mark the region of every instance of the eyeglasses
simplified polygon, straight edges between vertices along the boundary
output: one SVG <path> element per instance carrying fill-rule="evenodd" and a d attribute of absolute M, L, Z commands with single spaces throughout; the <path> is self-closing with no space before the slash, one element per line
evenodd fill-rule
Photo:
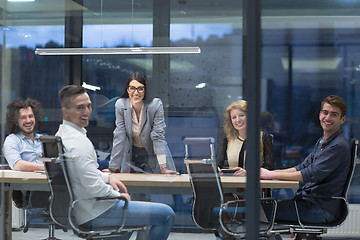
<path fill-rule="evenodd" d="M 128 86 L 128 90 L 132 93 L 134 93 L 137 89 L 138 93 L 143 93 L 145 91 L 145 87 L 142 87 L 142 86 L 135 88 L 137 87 L 132 86 Z"/>

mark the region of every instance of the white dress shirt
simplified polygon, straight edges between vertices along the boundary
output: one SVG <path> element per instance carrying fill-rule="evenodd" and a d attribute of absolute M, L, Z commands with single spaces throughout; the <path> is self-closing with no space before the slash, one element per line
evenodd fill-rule
<path fill-rule="evenodd" d="M 109 173 L 105 173 L 98 170 L 97 156 L 94 148 L 90 140 L 87 138 L 85 129 L 78 126 L 68 121 L 64 120 L 55 136 L 61 136 L 64 148 L 68 171 L 74 194 L 75 199 L 87 199 L 97 197 L 113 197 L 120 196 L 120 193 L 116 191 L 107 183 L 108 181 Z M 114 205 L 117 200 L 103 201 L 98 201 L 93 200 L 89 201 L 79 201 L 75 208 L 75 214 L 78 224 L 82 224 L 95 218 L 103 213 Z"/>

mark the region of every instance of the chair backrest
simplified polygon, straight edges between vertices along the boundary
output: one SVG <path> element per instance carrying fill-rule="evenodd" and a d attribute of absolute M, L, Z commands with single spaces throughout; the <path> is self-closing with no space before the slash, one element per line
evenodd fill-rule
<path fill-rule="evenodd" d="M 341 196 L 342 197 L 332 197 L 331 201 L 339 201 L 340 205 L 340 208 L 338 212 L 339 213 L 334 220 L 325 224 L 321 223 L 304 223 L 309 226 L 311 226 L 310 225 L 322 227 L 336 227 L 343 223 L 347 217 L 348 215 L 348 211 L 347 194 L 349 187 L 350 187 L 355 168 L 355 165 L 357 157 L 357 152 L 359 143 L 358 139 L 353 138 L 350 142 L 351 154 L 350 162 L 350 166 L 346 181 L 343 192 Z"/>
<path fill-rule="evenodd" d="M 24 192 L 20 190 L 14 190 L 12 193 L 12 198 L 15 206 L 24 210 L 40 209 L 45 211 L 49 209 L 49 196 L 50 198 L 49 192 L 39 191 L 26 191 Z"/>
<path fill-rule="evenodd" d="M 343 197 L 347 198 L 347 194 L 351 184 L 352 179 L 355 169 L 357 157 L 357 153 L 359 144 L 359 140 L 355 138 L 353 138 L 350 143 L 351 151 L 351 156 L 350 167 L 348 175 L 346 181 L 346 183 L 343 194 Z"/>
<path fill-rule="evenodd" d="M 18 208 L 25 210 L 38 209 L 47 210 L 49 207 L 49 194 L 48 192 L 38 191 L 31 191 L 13 190 L 12 193 L 12 198 L 14 205 Z M 1 168 L 10 170 L 11 169 L 8 164 L 2 164 Z"/>
<path fill-rule="evenodd" d="M 123 225 L 115 227 L 113 226 L 108 226 L 96 228 L 83 226 L 78 224 L 74 215 L 74 209 L 77 202 L 79 201 L 74 198 L 73 190 L 68 172 L 67 163 L 61 138 L 57 136 L 44 136 L 40 137 L 43 148 L 43 156 L 41 159 L 45 164 L 45 168 L 51 193 L 50 210 L 50 215 L 54 222 L 64 227 L 72 229 L 76 235 L 82 238 L 91 239 L 115 237 L 123 236 L 124 232 L 129 232 L 137 230 L 144 230 L 144 226 L 137 226 L 128 228 L 124 228 L 126 214 L 121 215 Z M 96 198 L 97 201 L 106 200 L 108 199 Z M 87 199 L 81 199 L 86 201 Z"/>
<path fill-rule="evenodd" d="M 350 187 L 355 168 L 356 163 L 358 146 L 359 144 L 359 140 L 355 138 L 354 138 L 350 140 L 351 155 L 350 162 L 350 166 L 346 181 L 342 195 L 343 199 L 347 199 L 347 194 Z M 333 226 L 338 226 L 342 223 L 344 222 L 347 217 L 348 213 L 348 205 L 347 201 L 341 201 L 340 210 L 339 209 L 339 214 L 334 221 L 333 221 L 328 225 Z"/>
<path fill-rule="evenodd" d="M 192 186 L 194 197 L 192 205 L 192 217 L 195 223 L 200 227 L 206 229 L 214 229 L 218 217 L 214 214 L 214 208 L 218 208 L 223 202 L 223 192 L 220 180 L 216 166 L 214 151 L 214 144 L 215 140 L 212 138 L 184 138 L 183 141 L 185 145 L 185 162 Z"/>
<path fill-rule="evenodd" d="M 40 160 L 44 161 L 46 174 L 47 174 L 49 186 L 51 191 L 50 210 L 50 215 L 54 222 L 64 227 L 71 227 L 68 216 L 69 212 L 69 206 L 71 201 L 71 197 L 68 190 L 67 184 L 62 165 L 64 162 L 62 158 L 63 156 L 63 148 L 61 138 L 56 136 L 41 136 L 40 141 L 42 142 L 43 150 L 43 156 Z"/>

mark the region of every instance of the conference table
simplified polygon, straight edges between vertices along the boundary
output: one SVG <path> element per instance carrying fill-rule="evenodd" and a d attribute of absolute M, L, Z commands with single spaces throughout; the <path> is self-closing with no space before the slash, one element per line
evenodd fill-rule
<path fill-rule="evenodd" d="M 153 174 L 131 173 L 119 173 L 114 175 L 126 185 L 129 192 L 136 192 L 156 194 L 192 194 L 191 186 L 188 174 L 174 175 Z M 11 240 L 12 222 L 11 210 L 12 204 L 12 190 L 25 190 L 50 191 L 48 185 L 46 174 L 43 172 L 24 172 L 9 170 L 0 170 L 0 182 L 4 187 L 4 203 L 5 217 L 1 217 L 0 231 L 5 231 L 5 240 Z M 236 191 L 236 189 L 244 189 L 246 186 L 246 177 L 221 176 L 221 180 L 223 188 L 232 191 Z M 299 188 L 299 182 L 295 181 L 269 180 L 260 180 L 260 188 Z"/>

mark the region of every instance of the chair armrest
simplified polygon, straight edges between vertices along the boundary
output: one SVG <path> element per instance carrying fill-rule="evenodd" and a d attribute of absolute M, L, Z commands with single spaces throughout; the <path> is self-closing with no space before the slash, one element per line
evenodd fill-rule
<path fill-rule="evenodd" d="M 247 199 L 238 199 L 234 200 L 231 200 L 226 202 L 221 205 L 222 208 L 233 207 L 228 205 L 236 205 L 236 207 L 240 207 L 238 205 L 242 203 L 245 204 L 246 200 Z M 276 208 L 277 204 L 277 203 L 275 199 L 271 198 L 260 198 L 261 203 L 262 202 L 266 202 L 264 201 L 271 202 Z M 246 209 L 245 207 L 244 205 L 244 209 Z"/>
<path fill-rule="evenodd" d="M 346 206 L 346 208 L 348 203 L 346 199 L 347 198 L 341 197 L 332 196 L 316 195 L 312 195 L 300 194 L 298 195 L 297 195 L 293 198 L 296 210 L 297 217 L 299 225 L 303 228 L 307 227 L 307 225 L 302 223 L 300 219 L 300 214 L 297 205 L 297 201 L 302 199 L 305 198 L 321 199 L 334 200 L 339 200 L 343 202 Z M 349 212 L 346 212 L 346 216 L 348 213 Z"/>
<path fill-rule="evenodd" d="M 221 227 L 226 233 L 236 237 L 244 237 L 246 233 L 245 229 L 246 219 L 246 205 L 245 207 L 246 198 L 242 199 L 230 200 L 224 203 L 220 206 L 219 215 L 219 222 Z M 271 198 L 260 198 L 260 201 L 266 204 L 271 204 L 272 210 L 271 208 L 270 219 L 266 216 L 266 220 L 260 218 L 262 225 L 260 230 L 260 234 L 265 236 L 270 233 L 274 226 L 274 221 L 277 207 L 277 203 L 275 199 Z M 236 231 L 232 231 L 231 225 L 237 224 L 242 227 L 236 229 Z M 263 206 L 264 205 L 260 204 L 260 211 L 263 211 Z M 230 220 L 230 228 L 227 226 Z"/>
<path fill-rule="evenodd" d="M 348 204 L 347 199 L 343 197 L 330 196 L 318 195 L 314 195 L 298 194 L 300 195 L 296 195 L 293 199 L 296 206 L 296 202 L 301 199 L 306 198 L 320 199 L 335 200 L 339 200 L 343 201 L 346 205 Z"/>
<path fill-rule="evenodd" d="M 71 225 L 75 231 L 79 233 L 83 233 L 87 234 L 87 233 L 82 231 L 79 227 L 78 225 L 74 224 L 73 220 L 71 219 L 72 213 L 72 211 L 77 203 L 81 201 L 104 201 L 118 199 L 118 200 L 122 200 L 124 201 L 124 205 L 123 208 L 124 212 L 122 216 L 122 223 L 118 229 L 116 229 L 116 232 L 121 232 L 125 225 L 126 211 L 128 207 L 128 199 L 127 199 L 123 196 L 119 196 L 115 197 L 98 197 L 86 199 L 81 199 L 75 200 L 70 204 L 70 208 L 69 219 Z M 106 232 L 108 232 L 108 230 L 103 231 Z"/>
<path fill-rule="evenodd" d="M 117 199 L 119 200 L 123 200 L 124 202 L 124 204 L 123 209 L 125 213 L 128 207 L 128 201 L 125 197 L 121 196 L 117 196 L 119 197 L 97 197 L 85 199 L 81 199 L 73 200 L 70 204 L 70 208 L 71 210 L 75 208 L 75 207 L 79 202 L 88 201 L 104 201 Z"/>
<path fill-rule="evenodd" d="M 128 201 L 129 203 L 128 199 L 122 196 L 117 196 L 119 197 L 97 197 L 95 198 L 97 201 L 110 200 L 114 199 L 123 200 L 125 203 L 123 207 L 123 208 L 125 211 L 128 207 Z"/>
<path fill-rule="evenodd" d="M 295 202 L 300 199 L 306 198 L 323 199 L 333 199 L 344 200 L 346 202 L 348 201 L 343 197 L 328 196 L 320 195 L 314 195 L 298 194 L 300 195 L 296 195 L 293 199 Z"/>

